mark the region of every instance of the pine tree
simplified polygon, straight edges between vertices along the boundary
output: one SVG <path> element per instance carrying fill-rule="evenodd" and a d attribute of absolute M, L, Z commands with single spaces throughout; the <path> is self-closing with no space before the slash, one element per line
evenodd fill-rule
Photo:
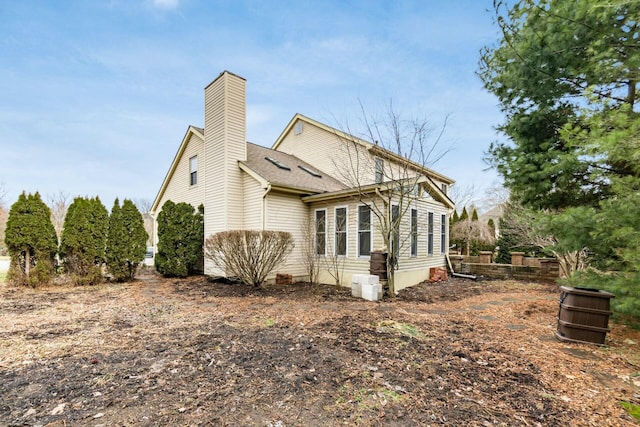
<path fill-rule="evenodd" d="M 479 217 L 476 208 L 474 207 L 472 214 L 471 220 L 474 221 L 478 221 L 479 219 Z"/>
<path fill-rule="evenodd" d="M 155 257 L 155 266 L 157 271 L 166 276 L 184 277 L 194 273 L 198 265 L 203 259 L 204 229 L 204 222 L 203 218 L 204 208 L 200 205 L 197 212 L 191 205 L 183 202 L 176 204 L 168 199 L 163 206 L 157 220 L 158 228 L 158 251 Z"/>
<path fill-rule="evenodd" d="M 76 284 L 85 285 L 90 285 L 98 283 L 102 280 L 102 274 L 101 267 L 104 262 L 106 243 L 106 236 L 108 225 L 108 212 L 98 197 L 89 199 L 77 197 L 70 206 L 66 215 L 61 239 L 60 254 L 67 270 Z"/>
<path fill-rule="evenodd" d="M 459 221 L 459 214 L 458 216 L 457 210 L 454 210 L 453 216 L 451 218 L 451 225 L 452 225 Z"/>
<path fill-rule="evenodd" d="M 106 262 L 108 270 L 116 281 L 125 281 L 133 279 L 138 266 L 144 259 L 146 248 L 146 241 L 148 236 L 144 228 L 144 224 L 142 216 L 131 200 L 125 199 L 121 208 L 118 199 L 116 199 L 109 218 L 106 253 Z"/>
<path fill-rule="evenodd" d="M 467 220 L 468 220 L 469 216 L 465 206 L 464 208 L 463 206 L 463 210 L 459 218 L 460 223 L 461 222 Z"/>
<path fill-rule="evenodd" d="M 33 195 L 23 193 L 10 209 L 5 236 L 5 240 L 11 259 L 11 266 L 8 279 L 12 283 L 20 285 L 29 285 L 34 287 L 48 282 L 54 274 L 54 258 L 57 251 L 57 239 L 54 227 L 50 219 L 50 210 L 42 200 L 38 192 Z"/>

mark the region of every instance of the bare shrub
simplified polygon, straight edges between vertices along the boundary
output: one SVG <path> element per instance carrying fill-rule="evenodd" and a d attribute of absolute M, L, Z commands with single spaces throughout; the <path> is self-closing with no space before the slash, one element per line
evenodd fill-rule
<path fill-rule="evenodd" d="M 277 231 L 231 230 L 209 236 L 204 242 L 205 255 L 216 267 L 224 271 L 230 276 L 236 276 L 245 283 L 255 286 L 260 286 L 266 278 L 278 265 L 284 261 L 294 248 L 294 242 L 292 234 L 287 232 Z"/>

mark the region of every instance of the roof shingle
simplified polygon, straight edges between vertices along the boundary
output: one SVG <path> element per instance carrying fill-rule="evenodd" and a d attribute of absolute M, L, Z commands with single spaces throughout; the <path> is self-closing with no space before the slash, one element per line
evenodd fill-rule
<path fill-rule="evenodd" d="M 247 160 L 242 163 L 253 171 L 272 184 L 298 189 L 308 190 L 312 192 L 319 193 L 336 191 L 346 188 L 344 184 L 313 166 L 292 155 L 288 154 L 247 142 Z"/>

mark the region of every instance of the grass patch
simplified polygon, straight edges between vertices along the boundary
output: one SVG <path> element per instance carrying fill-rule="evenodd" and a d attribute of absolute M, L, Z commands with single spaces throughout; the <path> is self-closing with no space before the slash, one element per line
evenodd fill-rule
<path fill-rule="evenodd" d="M 382 321 L 377 324 L 377 330 L 380 332 L 396 333 L 418 339 L 419 340 L 423 340 L 427 337 L 415 326 L 411 324 L 398 322 L 391 320 L 385 320 L 387 321 Z"/>
<path fill-rule="evenodd" d="M 7 272 L 0 272 L 0 284 L 2 284 L 6 282 L 7 278 Z"/>
<path fill-rule="evenodd" d="M 623 401 L 619 402 L 623 408 L 633 417 L 637 420 L 640 421 L 640 405 L 637 405 L 629 402 Z"/>

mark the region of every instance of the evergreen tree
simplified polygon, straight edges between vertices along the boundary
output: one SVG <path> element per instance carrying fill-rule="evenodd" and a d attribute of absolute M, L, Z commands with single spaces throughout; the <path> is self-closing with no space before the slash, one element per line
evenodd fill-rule
<path fill-rule="evenodd" d="M 461 214 L 458 220 L 458 222 L 460 222 L 468 220 L 469 216 L 465 206 L 463 209 Z"/>
<path fill-rule="evenodd" d="M 585 142 L 598 139 L 567 138 L 561 131 L 567 128 L 578 128 L 588 134 L 592 128 L 588 122 L 593 113 L 608 117 L 608 110 L 627 108 L 632 112 L 638 99 L 640 51 L 638 41 L 640 0 L 613 0 L 604 4 L 599 0 L 521 0 L 514 3 L 494 1 L 498 23 L 503 35 L 497 46 L 486 47 L 482 52 L 479 74 L 488 90 L 498 97 L 507 120 L 499 129 L 511 139 L 508 143 L 492 144 L 489 153 L 491 163 L 504 178 L 514 200 L 530 207 L 546 209 L 563 209 L 573 206 L 595 206 L 610 195 L 612 178 L 633 175 L 633 161 L 629 158 L 613 158 L 607 150 L 593 149 L 593 145 Z"/>
<path fill-rule="evenodd" d="M 500 235 L 495 245 L 498 247 L 498 252 L 495 261 L 496 263 L 507 264 L 511 264 L 511 251 L 515 251 L 516 249 L 517 242 L 506 221 L 505 218 L 500 218 L 498 221 L 500 229 Z"/>
<path fill-rule="evenodd" d="M 48 282 L 54 274 L 54 258 L 57 251 L 57 239 L 54 227 L 50 219 L 50 210 L 42 200 L 38 192 L 33 195 L 22 193 L 10 210 L 6 228 L 5 240 L 11 259 L 11 266 L 8 279 L 12 283 L 20 285 L 29 285 L 34 287 Z"/>
<path fill-rule="evenodd" d="M 503 177 L 515 201 L 535 209 L 545 209 L 541 222 L 543 236 L 550 242 L 547 249 L 559 259 L 571 283 L 613 290 L 617 297 L 611 303 L 620 312 L 640 316 L 640 256 L 637 207 L 640 184 L 640 116 L 637 109 L 640 89 L 639 0 L 613 0 L 604 3 L 597 0 L 519 0 L 514 3 L 494 2 L 503 36 L 498 45 L 483 50 L 480 73 L 486 88 L 498 97 L 507 122 L 500 128 L 512 141 L 491 146 L 489 159 Z M 599 270 L 587 270 L 590 264 Z"/>
<path fill-rule="evenodd" d="M 116 281 L 125 281 L 133 279 L 138 266 L 144 259 L 146 251 L 146 243 L 148 236 L 144 228 L 144 224 L 142 216 L 135 205 L 131 200 L 125 199 L 121 208 L 118 199 L 116 199 L 109 217 L 106 252 L 106 262 L 108 270 Z"/>
<path fill-rule="evenodd" d="M 454 212 L 451 218 L 450 224 L 452 225 L 459 221 L 459 216 L 456 209 Z"/>
<path fill-rule="evenodd" d="M 65 219 L 60 248 L 60 254 L 66 268 L 75 284 L 90 285 L 98 283 L 102 280 L 102 273 L 101 268 L 105 258 L 106 238 L 108 223 L 108 212 L 98 197 L 89 199 L 77 197 L 69 207 Z"/>
<path fill-rule="evenodd" d="M 479 219 L 479 217 L 476 209 L 474 206 L 471 219 L 473 221 L 478 221 Z"/>
<path fill-rule="evenodd" d="M 204 229 L 204 209 L 201 204 L 197 211 L 189 204 L 183 202 L 176 204 L 168 199 L 163 206 L 157 220 L 158 228 L 158 250 L 155 257 L 155 266 L 157 271 L 166 276 L 184 277 L 194 273 L 203 259 Z"/>

